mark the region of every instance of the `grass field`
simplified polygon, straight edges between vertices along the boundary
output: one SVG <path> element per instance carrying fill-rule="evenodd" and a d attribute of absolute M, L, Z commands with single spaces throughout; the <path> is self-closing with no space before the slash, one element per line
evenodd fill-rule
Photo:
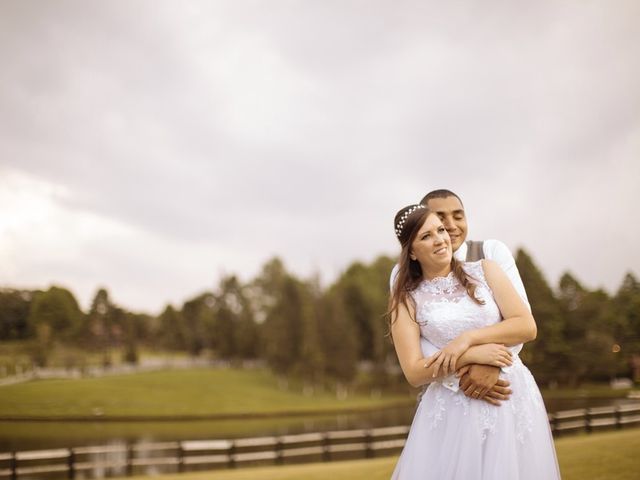
<path fill-rule="evenodd" d="M 409 395 L 384 395 L 374 399 L 367 395 L 352 395 L 340 401 L 331 391 L 307 396 L 303 395 L 301 386 L 293 384 L 288 388 L 280 388 L 276 377 L 266 370 L 210 369 L 198 369 L 152 372 L 99 378 L 42 380 L 2 387 L 0 398 L 0 416 L 6 417 L 25 416 L 39 416 L 61 418 L 69 416 L 121 416 L 125 417 L 150 416 L 209 416 L 251 413 L 256 414 L 301 413 L 317 411 L 336 411 L 348 409 L 372 409 L 399 403 L 409 405 L 415 400 Z"/>
<path fill-rule="evenodd" d="M 293 382 L 288 388 L 281 388 L 276 377 L 264 369 L 202 369 L 164 371 L 93 378 L 58 380 L 39 380 L 0 388 L 0 451 L 53 448 L 124 441 L 136 442 L 142 439 L 166 441 L 269 435 L 314 430 L 360 428 L 358 423 L 381 425 L 409 423 L 415 398 L 412 394 L 384 394 L 378 398 L 356 393 L 341 401 L 330 391 L 309 396 L 302 395 L 302 385 Z M 557 389 L 543 394 L 555 398 L 622 397 L 626 392 L 599 385 L 591 385 L 576 389 Z M 1 421 L 15 417 L 58 419 L 58 422 Z M 181 422 L 167 420 L 176 417 L 206 417 L 206 420 Z M 150 417 L 162 417 L 164 421 L 140 421 Z M 130 421 L 100 421 L 120 417 Z M 79 418 L 92 421 L 64 421 L 70 419 Z M 381 408 L 398 405 L 396 409 Z M 355 412 L 347 418 L 346 411 Z"/>
<path fill-rule="evenodd" d="M 219 368 L 202 368 L 198 369 L 161 371 L 94 378 L 38 380 L 9 386 L 0 387 L 0 417 L 31 416 L 62 418 L 70 416 L 99 417 L 120 416 L 125 417 L 148 416 L 224 416 L 250 412 L 254 414 L 301 413 L 316 411 L 328 412 L 349 409 L 373 409 L 390 405 L 411 405 L 416 400 L 413 394 L 383 394 L 376 398 L 361 394 L 354 394 L 343 400 L 338 400 L 333 392 L 327 391 L 305 396 L 299 383 L 293 383 L 287 388 L 281 388 L 276 377 L 265 369 L 248 370 Z M 629 390 L 613 390 L 607 385 L 586 385 L 575 389 L 542 390 L 545 400 L 568 398 L 623 398 Z"/>
<path fill-rule="evenodd" d="M 563 480 L 637 480 L 640 469 L 640 428 L 619 432 L 610 432 L 562 438 L 555 442 Z M 322 480 L 329 478 L 333 480 L 388 480 L 392 472 L 397 456 L 378 459 L 272 467 L 242 468 L 237 470 L 166 475 L 159 477 L 128 477 L 128 480 L 145 480 L 149 479 L 178 480 Z"/>

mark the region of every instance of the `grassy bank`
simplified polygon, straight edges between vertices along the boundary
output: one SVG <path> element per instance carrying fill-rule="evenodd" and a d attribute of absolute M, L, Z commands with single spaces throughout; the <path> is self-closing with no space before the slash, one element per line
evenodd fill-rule
<path fill-rule="evenodd" d="M 619 432 L 610 432 L 557 439 L 556 446 L 563 480 L 635 480 L 640 469 L 640 428 Z M 205 472 L 149 477 L 129 477 L 128 480 L 146 480 L 152 478 L 166 480 L 296 480 L 302 478 L 306 480 L 323 480 L 327 478 L 334 480 L 386 480 L 391 476 L 397 457 L 387 457 L 378 459 L 272 467 L 247 468 L 230 471 Z"/>
<path fill-rule="evenodd" d="M 607 383 L 596 384 L 590 383 L 575 387 L 542 388 L 541 392 L 545 400 L 576 398 L 606 398 L 610 399 L 621 398 L 626 398 L 630 391 L 640 391 L 638 387 L 615 389 L 611 388 Z"/>
<path fill-rule="evenodd" d="M 280 384 L 275 376 L 266 370 L 210 369 L 199 369 L 151 372 L 98 378 L 42 380 L 2 387 L 0 398 L 0 417 L 47 417 L 54 418 L 77 417 L 101 418 L 106 417 L 220 417 L 247 414 L 260 415 L 297 414 L 378 408 L 399 403 L 410 404 L 414 401 L 410 395 L 384 395 L 374 398 L 368 395 L 354 394 L 340 400 L 331 391 L 317 392 L 312 395 L 303 395 L 301 385 L 291 384 L 286 387 Z"/>
<path fill-rule="evenodd" d="M 255 416 L 271 416 L 285 413 L 296 414 L 325 413 L 348 410 L 373 409 L 391 405 L 413 405 L 415 394 L 382 393 L 373 399 L 370 395 L 353 393 L 343 399 L 338 399 L 333 391 L 318 391 L 304 396 L 302 386 L 298 381 L 283 386 L 275 376 L 266 369 L 245 370 L 229 368 L 202 368 L 198 369 L 160 371 L 94 378 L 37 380 L 15 385 L 0 387 L 0 417 L 42 417 L 63 419 L 68 417 L 101 418 L 117 417 L 132 418 L 195 417 L 226 418 L 250 413 Z M 585 385 L 578 388 L 543 389 L 542 393 L 547 402 L 557 399 L 624 398 L 630 389 L 614 390 L 607 385 Z"/>

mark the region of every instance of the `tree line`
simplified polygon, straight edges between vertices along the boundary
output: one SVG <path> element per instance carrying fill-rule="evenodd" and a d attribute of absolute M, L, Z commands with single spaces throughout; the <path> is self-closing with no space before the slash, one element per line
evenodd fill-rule
<path fill-rule="evenodd" d="M 309 385 L 352 384 L 359 372 L 364 372 L 371 387 L 384 388 L 402 382 L 384 315 L 387 309 L 390 273 L 395 261 L 387 256 L 381 256 L 370 263 L 354 262 L 328 287 L 323 288 L 317 278 L 301 279 L 292 274 L 278 257 L 268 261 L 255 278 L 243 283 L 234 275 L 225 276 L 213 290 L 200 293 L 177 307 L 169 305 L 157 316 L 129 311 L 113 303 L 106 289 L 98 290 L 88 311 L 83 313 L 70 290 L 53 286 L 45 292 L 0 288 L 0 342 L 18 341 L 25 345 L 34 364 L 45 367 L 55 346 L 66 345 L 102 355 L 105 367 L 111 362 L 112 352 L 119 351 L 126 362 L 137 363 L 141 348 L 203 356 L 239 363 L 248 360 L 260 360 L 283 379 L 299 378 Z M 631 272 L 625 276 L 619 289 L 613 296 L 602 290 L 588 290 L 571 274 L 565 272 L 556 288 L 551 288 L 528 254 L 519 249 L 516 259 L 538 326 L 538 339 L 526 345 L 521 355 L 540 383 L 577 385 L 585 381 L 600 381 L 622 376 L 640 381 L 640 284 Z"/>

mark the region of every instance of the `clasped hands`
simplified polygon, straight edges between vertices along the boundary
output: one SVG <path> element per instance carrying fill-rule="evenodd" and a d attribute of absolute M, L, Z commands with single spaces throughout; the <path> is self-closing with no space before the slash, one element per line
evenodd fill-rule
<path fill-rule="evenodd" d="M 506 346 L 494 343 L 471 346 L 471 342 L 467 335 L 462 334 L 426 360 L 424 367 L 434 366 L 433 377 L 437 377 L 441 369 L 444 376 L 454 372 L 459 379 L 460 388 L 468 398 L 481 399 L 493 405 L 499 406 L 501 402 L 508 400 L 511 393 L 509 381 L 499 378 L 500 368 L 512 365 L 511 353 Z M 465 366 L 457 368 L 458 361 L 464 354 L 465 360 Z"/>

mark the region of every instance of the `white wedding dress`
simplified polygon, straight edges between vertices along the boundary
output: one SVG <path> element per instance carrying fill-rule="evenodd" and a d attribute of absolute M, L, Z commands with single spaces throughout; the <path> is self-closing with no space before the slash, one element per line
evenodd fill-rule
<path fill-rule="evenodd" d="M 482 400 L 470 399 L 461 391 L 454 392 L 438 382 L 431 383 L 419 402 L 405 445 L 392 476 L 392 480 L 552 480 L 560 478 L 553 441 L 543 400 L 531 373 L 515 354 L 511 365 L 499 375 L 510 382 L 512 396 L 500 406 L 494 406 Z M 501 321 L 501 315 L 485 279 L 481 261 L 464 263 L 464 270 L 477 282 L 476 295 L 485 301 L 484 306 L 475 303 L 454 275 L 423 281 L 412 294 L 416 304 L 416 314 L 422 336 L 440 349 L 464 331 L 484 327 Z"/>

